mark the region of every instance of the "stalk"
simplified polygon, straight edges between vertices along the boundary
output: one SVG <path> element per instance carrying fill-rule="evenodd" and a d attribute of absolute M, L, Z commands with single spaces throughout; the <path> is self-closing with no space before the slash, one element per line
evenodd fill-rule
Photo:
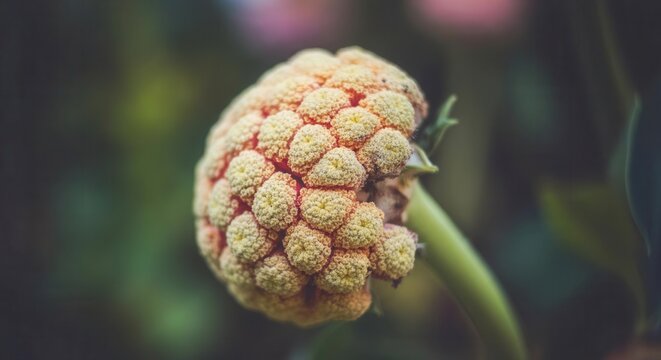
<path fill-rule="evenodd" d="M 426 246 L 426 259 L 435 270 L 451 293 L 466 312 L 476 328 L 485 346 L 488 359 L 526 359 L 526 351 L 522 335 L 517 320 L 496 280 L 486 265 L 446 214 L 416 180 L 408 210 L 408 226 L 417 233 Z"/>

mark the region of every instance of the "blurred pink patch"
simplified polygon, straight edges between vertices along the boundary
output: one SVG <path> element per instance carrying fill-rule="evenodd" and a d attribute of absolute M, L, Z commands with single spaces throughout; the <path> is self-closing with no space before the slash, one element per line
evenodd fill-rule
<path fill-rule="evenodd" d="M 525 0 L 410 0 L 411 7 L 420 20 L 435 28 L 445 29 L 459 33 L 475 35 L 497 34 L 509 31 L 518 24 L 522 15 Z"/>
<path fill-rule="evenodd" d="M 637 343 L 632 343 L 626 347 L 619 350 L 609 355 L 605 360 L 648 360 L 661 359 L 661 346 L 653 344 Z"/>
<path fill-rule="evenodd" d="M 251 47 L 261 51 L 284 53 L 298 48 L 312 46 L 322 46 L 331 43 L 339 37 L 341 29 L 345 28 L 347 2 L 342 0 L 252 0 L 250 1 L 234 1 L 235 11 L 234 15 L 243 36 Z"/>

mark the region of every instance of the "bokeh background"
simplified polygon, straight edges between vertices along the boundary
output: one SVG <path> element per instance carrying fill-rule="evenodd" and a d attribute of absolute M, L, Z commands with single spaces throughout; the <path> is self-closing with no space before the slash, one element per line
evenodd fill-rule
<path fill-rule="evenodd" d="M 217 0 L 61 1 L 9 1 L 0 5 L 1 157 L 0 353 L 4 359 L 98 359 L 139 358 L 184 359 L 439 359 L 473 359 L 482 356 L 481 343 L 470 322 L 423 259 L 397 289 L 377 282 L 374 308 L 359 320 L 303 330 L 270 321 L 237 305 L 212 275 L 196 251 L 191 205 L 194 164 L 203 152 L 205 134 L 231 99 L 271 67 L 306 47 L 338 48 L 359 44 L 401 66 L 419 82 L 431 105 L 430 121 L 450 94 L 459 96 L 453 114 L 461 123 L 450 130 L 433 159 L 441 172 L 424 178 L 424 184 L 473 242 L 511 298 L 533 359 L 661 359 L 658 332 L 650 331 L 661 280 L 648 264 L 649 249 L 633 220 L 624 188 L 629 123 L 638 98 L 644 104 L 661 104 L 661 5 L 653 1 L 549 0 Z M 645 186 L 658 189 L 659 171 Z M 661 136 L 661 127 L 654 125 L 645 134 Z"/>

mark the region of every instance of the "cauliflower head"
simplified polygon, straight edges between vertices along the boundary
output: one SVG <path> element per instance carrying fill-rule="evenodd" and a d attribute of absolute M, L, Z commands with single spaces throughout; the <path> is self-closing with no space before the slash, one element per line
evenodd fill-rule
<path fill-rule="evenodd" d="M 383 199 L 390 194 L 384 190 L 401 172 L 412 151 L 410 139 L 420 121 L 427 114 L 427 105 L 417 83 L 397 67 L 363 49 L 353 47 L 340 50 L 336 55 L 317 49 L 304 50 L 266 73 L 227 107 L 208 135 L 206 150 L 196 169 L 194 208 L 199 249 L 211 269 L 243 306 L 263 313 L 273 319 L 308 326 L 332 320 L 353 320 L 362 315 L 371 303 L 369 277 L 399 282 L 414 266 L 417 236 L 393 220 L 392 209 L 380 205 L 394 203 Z M 401 212 L 403 205 L 400 200 L 396 207 Z"/>

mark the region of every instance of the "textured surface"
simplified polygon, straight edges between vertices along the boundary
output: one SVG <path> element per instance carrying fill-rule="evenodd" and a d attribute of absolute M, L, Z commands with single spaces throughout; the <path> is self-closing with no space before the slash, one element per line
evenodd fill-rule
<path fill-rule="evenodd" d="M 336 56 L 322 50 L 305 50 L 263 75 L 257 84 L 244 91 L 223 113 L 207 138 L 207 149 L 197 168 L 194 207 L 196 217 L 198 246 L 213 271 L 242 305 L 261 312 L 274 319 L 309 325 L 331 320 L 350 320 L 361 316 L 371 303 L 368 278 L 372 276 L 388 280 L 399 280 L 413 268 L 416 236 L 403 227 L 384 223 L 384 212 L 375 205 L 384 202 L 376 198 L 364 202 L 365 187 L 377 188 L 384 178 L 397 176 L 411 154 L 410 137 L 427 110 L 423 96 L 415 82 L 395 66 L 358 47 L 339 50 Z"/>

